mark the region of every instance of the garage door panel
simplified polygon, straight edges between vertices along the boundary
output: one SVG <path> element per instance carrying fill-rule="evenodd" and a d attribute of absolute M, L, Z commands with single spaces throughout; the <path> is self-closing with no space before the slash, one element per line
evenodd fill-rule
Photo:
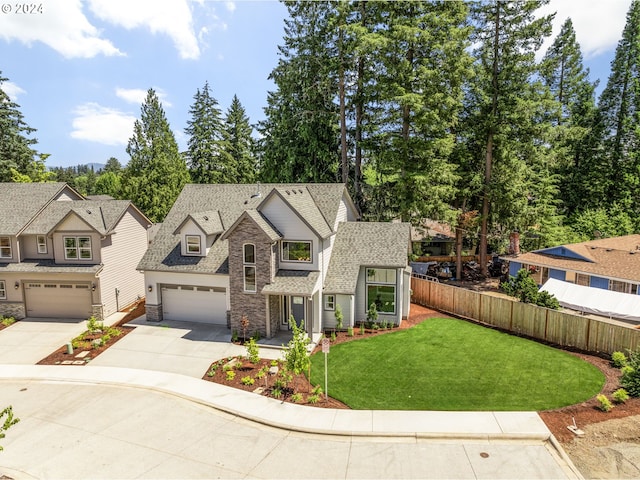
<path fill-rule="evenodd" d="M 25 296 L 27 308 L 27 316 L 36 317 L 69 318 L 87 318 L 91 316 L 92 312 L 92 307 L 91 290 L 89 284 L 73 283 L 30 282 L 25 285 Z"/>
<path fill-rule="evenodd" d="M 193 287 L 184 286 L 180 287 L 162 287 L 163 318 L 167 320 L 190 321 L 226 325 L 226 293 L 220 289 L 216 289 L 207 287 Z"/>

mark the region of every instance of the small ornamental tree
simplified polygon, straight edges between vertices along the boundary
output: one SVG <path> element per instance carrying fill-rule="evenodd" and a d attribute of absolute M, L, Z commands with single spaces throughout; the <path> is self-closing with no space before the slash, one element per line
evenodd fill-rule
<path fill-rule="evenodd" d="M 377 308 L 376 303 L 372 302 L 367 312 L 367 319 L 369 322 L 376 323 L 378 319 L 378 312 Z"/>
<path fill-rule="evenodd" d="M 335 307 L 335 311 L 334 315 L 336 320 L 336 328 L 339 330 L 343 328 L 343 315 L 340 304 L 336 304 Z"/>
<path fill-rule="evenodd" d="M 285 348 L 284 353 L 285 365 L 287 369 L 297 375 L 306 371 L 310 379 L 310 369 L 311 365 L 310 354 L 307 349 L 310 340 L 304 329 L 304 321 L 298 326 L 292 314 L 289 319 L 289 325 L 293 333 L 293 337 Z"/>
<path fill-rule="evenodd" d="M 0 412 L 0 439 L 5 439 L 5 434 L 4 432 L 14 425 L 19 422 L 19 418 L 15 418 L 13 414 L 12 406 L 9 406 Z M 4 449 L 0 444 L 0 452 Z"/>
<path fill-rule="evenodd" d="M 622 373 L 621 383 L 630 396 L 636 397 L 640 397 L 640 346 L 634 351 L 628 351 L 627 362 L 626 366 L 624 366 L 622 370 L 623 374 Z"/>

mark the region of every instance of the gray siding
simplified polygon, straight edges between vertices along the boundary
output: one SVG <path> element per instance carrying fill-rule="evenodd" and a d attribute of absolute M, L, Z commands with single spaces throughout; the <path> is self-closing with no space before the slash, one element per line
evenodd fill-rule
<path fill-rule="evenodd" d="M 115 228 L 116 233 L 111 235 L 103 241 L 102 256 L 104 267 L 99 275 L 100 295 L 100 300 L 104 307 L 105 317 L 145 296 L 144 274 L 135 270 L 146 250 L 147 244 L 147 234 L 144 221 L 134 209 L 130 207 Z M 119 292 L 116 306 L 116 287 Z"/>
<path fill-rule="evenodd" d="M 365 321 L 367 317 L 368 304 L 366 306 L 366 284 L 365 280 L 366 274 L 366 266 L 360 267 L 357 284 L 355 303 L 355 321 Z M 378 321 L 386 320 L 399 324 L 399 317 L 402 311 L 401 299 L 402 287 L 402 274 L 400 269 L 396 276 L 395 302 L 396 308 L 396 314 L 385 314 L 378 312 L 379 316 Z"/>
<path fill-rule="evenodd" d="M 352 310 L 352 295 L 335 294 L 335 299 L 336 305 L 340 305 L 343 315 L 343 330 L 350 326 L 354 326 L 354 316 Z M 321 303 L 323 323 L 323 327 L 324 329 L 336 327 L 335 312 L 334 310 L 324 310 L 324 297 Z"/>
<path fill-rule="evenodd" d="M 21 247 L 23 259 L 53 259 L 53 244 L 52 239 L 45 235 L 47 246 L 47 254 L 39 254 L 37 246 L 37 235 L 26 235 L 21 237 Z"/>

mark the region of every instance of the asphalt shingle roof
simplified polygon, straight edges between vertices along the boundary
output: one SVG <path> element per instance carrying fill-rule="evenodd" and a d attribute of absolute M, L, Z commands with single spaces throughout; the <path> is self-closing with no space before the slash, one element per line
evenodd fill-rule
<path fill-rule="evenodd" d="M 279 270 L 276 275 L 272 283 L 265 285 L 261 293 L 275 295 L 289 295 L 312 296 L 319 277 L 319 271 Z"/>
<path fill-rule="evenodd" d="M 216 240 L 206 257 L 182 257 L 180 253 L 180 237 L 175 231 L 188 215 L 197 212 L 218 210 L 224 231 L 231 227 L 244 211 L 257 210 L 260 205 L 269 195 L 274 188 L 305 189 L 314 200 L 319 211 L 327 225 L 334 225 L 341 199 L 345 189 L 344 184 L 231 184 L 188 184 L 184 188 L 168 214 L 150 246 L 138 266 L 138 270 L 157 271 L 168 271 L 198 273 L 228 273 L 228 246 L 224 236 Z"/>
<path fill-rule="evenodd" d="M 43 209 L 54 197 L 66 187 L 66 183 L 56 182 L 54 183 L 0 183 L 0 235 L 17 235 L 39 211 Z"/>
<path fill-rule="evenodd" d="M 74 213 L 100 234 L 105 235 L 111 232 L 127 209 L 132 203 L 127 200 L 81 200 L 77 201 L 62 201 L 50 203 L 42 212 L 23 232 L 27 234 L 48 234 L 64 219 L 72 212 Z"/>
<path fill-rule="evenodd" d="M 403 268 L 407 266 L 411 229 L 409 223 L 353 222 L 341 222 L 338 228 L 325 281 L 324 293 L 355 294 L 359 271 L 361 266 L 396 268 Z"/>
<path fill-rule="evenodd" d="M 73 273 L 96 274 L 104 267 L 100 264 L 88 265 L 56 264 L 54 260 L 40 260 L 36 261 L 23 261 L 19 263 L 0 263 L 0 274 L 5 273 L 14 273 L 18 272 L 23 273 Z"/>
<path fill-rule="evenodd" d="M 332 234 L 332 230 L 306 187 L 277 187 L 272 190 L 277 192 L 284 202 L 288 204 L 294 211 L 298 213 L 301 219 L 321 238 L 326 239 Z"/>
<path fill-rule="evenodd" d="M 601 239 L 561 246 L 567 250 L 583 257 L 585 260 L 575 259 L 546 253 L 547 249 L 521 254 L 516 257 L 503 257 L 509 260 L 564 270 L 574 271 L 579 273 L 640 283 L 640 234 Z"/>
<path fill-rule="evenodd" d="M 219 212 L 215 210 L 213 211 L 206 211 L 189 214 L 184 220 L 176 229 L 175 234 L 179 233 L 180 229 L 189 218 L 207 235 L 221 234 L 224 230 Z"/>

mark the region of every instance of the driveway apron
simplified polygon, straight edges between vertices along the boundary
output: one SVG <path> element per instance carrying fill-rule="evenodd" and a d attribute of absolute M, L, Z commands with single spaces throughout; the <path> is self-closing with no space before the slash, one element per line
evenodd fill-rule
<path fill-rule="evenodd" d="M 77 319 L 71 320 L 39 318 L 27 318 L 17 322 L 11 326 L 0 331 L 0 364 L 35 364 L 60 347 L 71 341 L 75 337 L 86 330 L 86 321 Z"/>
<path fill-rule="evenodd" d="M 193 322 L 165 321 L 157 323 L 147 322 L 145 315 L 127 324 L 134 326 L 134 330 L 89 363 L 89 366 L 99 366 L 120 367 L 168 372 L 199 378 L 203 376 L 212 362 L 228 357 L 247 354 L 246 348 L 232 343 L 230 331 L 224 326 Z M 282 354 L 280 349 L 260 347 L 260 357 L 272 359 L 280 358 Z"/>

